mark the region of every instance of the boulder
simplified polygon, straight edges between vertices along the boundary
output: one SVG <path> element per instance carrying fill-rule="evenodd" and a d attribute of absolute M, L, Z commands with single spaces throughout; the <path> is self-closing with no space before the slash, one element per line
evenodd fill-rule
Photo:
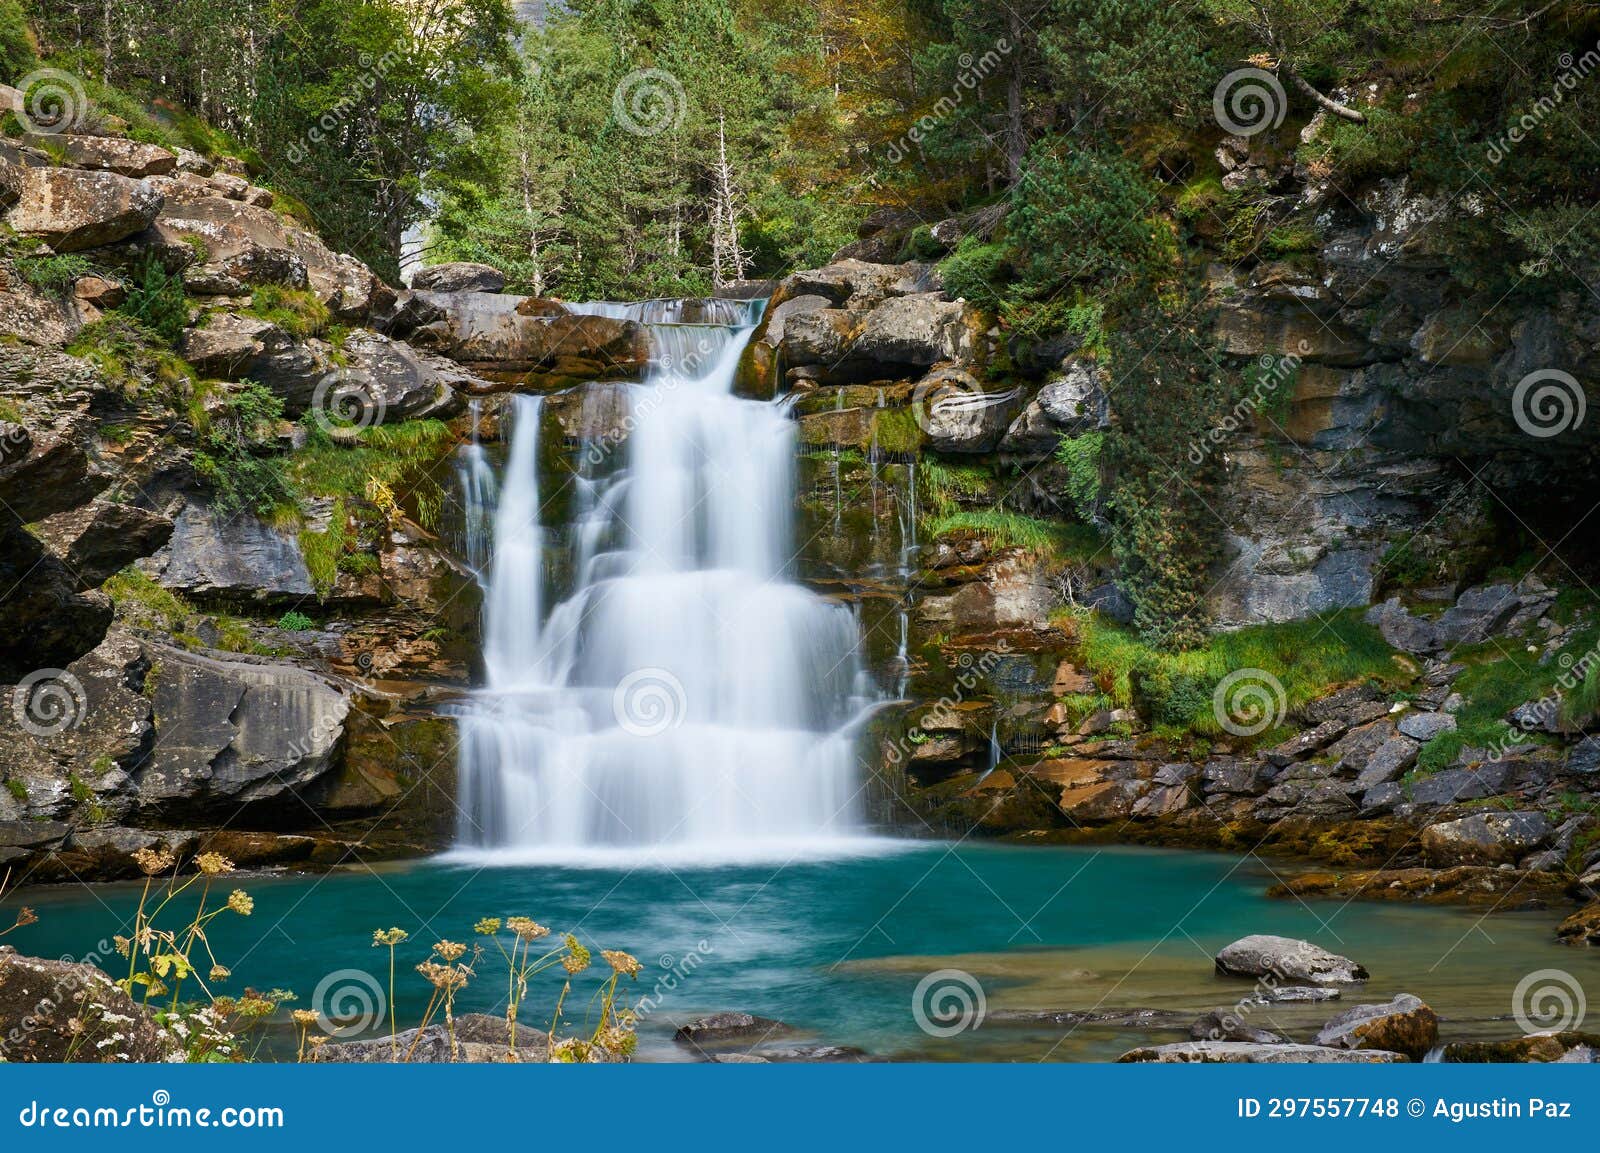
<path fill-rule="evenodd" d="M 225 659 L 154 644 L 146 646 L 150 664 L 144 686 L 156 719 L 156 737 L 149 756 L 133 771 L 140 810 L 195 817 L 236 817 L 242 806 L 303 788 L 336 767 L 350 699 L 336 683 L 292 665 L 260 659 Z"/>
<path fill-rule="evenodd" d="M 1451 768 L 1413 780 L 1409 786 L 1410 799 L 1417 805 L 1436 807 L 1496 795 L 1503 791 L 1511 776 L 1511 767 L 1506 761 L 1485 763 L 1475 768 Z"/>
<path fill-rule="evenodd" d="M 891 298 L 876 306 L 861 321 L 859 333 L 849 349 L 851 359 L 867 361 L 885 370 L 893 366 L 927 367 L 942 361 L 957 360 L 962 351 L 964 304 L 946 301 L 937 294 Z"/>
<path fill-rule="evenodd" d="M 107 172 L 60 168 L 21 168 L 20 197 L 5 220 L 17 234 L 41 239 L 61 254 L 117 243 L 149 228 L 162 208 L 163 198 L 149 183 Z"/>
<path fill-rule="evenodd" d="M 1442 614 L 1434 623 L 1440 646 L 1448 647 L 1457 645 L 1481 643 L 1497 633 L 1521 607 L 1521 598 L 1511 584 L 1476 587 L 1463 592 L 1456 604 Z"/>
<path fill-rule="evenodd" d="M 516 1027 L 515 1044 L 505 1018 L 479 1014 L 465 1014 L 454 1019 L 453 1026 L 434 1024 L 423 1029 L 411 1028 L 395 1035 L 326 1044 L 315 1050 L 315 1063 L 452 1063 L 504 1063 L 542 1064 L 549 1062 L 548 1033 L 519 1023 Z M 451 1037 L 453 1032 L 455 1044 L 452 1050 Z"/>
<path fill-rule="evenodd" d="M 792 1034 L 794 1030 L 783 1022 L 743 1012 L 720 1012 L 686 1022 L 675 1031 L 674 1040 L 695 1045 L 708 1043 L 749 1041 L 753 1043 L 766 1039 Z"/>
<path fill-rule="evenodd" d="M 1457 728 L 1456 718 L 1448 713 L 1436 712 L 1414 712 L 1404 715 L 1398 723 L 1398 729 L 1401 734 L 1420 742 L 1426 742 L 1443 733 L 1453 731 Z"/>
<path fill-rule="evenodd" d="M 1331 1018 L 1316 1036 L 1317 1045 L 1351 1049 L 1383 1050 L 1402 1053 L 1419 1062 L 1437 1044 L 1438 1018 L 1432 1009 L 1414 995 L 1401 993 L 1387 1003 L 1357 1005 Z"/>
<path fill-rule="evenodd" d="M 1552 828 L 1547 817 L 1538 811 L 1481 813 L 1432 825 L 1423 830 L 1420 840 L 1423 853 L 1430 863 L 1438 865 L 1513 863 L 1541 845 L 1551 836 Z"/>
<path fill-rule="evenodd" d="M 0 946 L 0 1056 L 7 1062 L 36 1063 L 152 1063 L 182 1060 L 183 1048 L 176 1038 L 161 1028 L 105 973 L 94 964 L 23 956 L 8 946 Z M 95 959 L 115 964 L 116 956 Z"/>
<path fill-rule="evenodd" d="M 1384 741 L 1368 758 L 1356 779 L 1355 784 L 1364 791 L 1394 781 L 1416 761 L 1420 748 L 1416 742 L 1404 737 L 1396 736 Z"/>
<path fill-rule="evenodd" d="M 363 329 L 348 334 L 343 349 L 346 364 L 339 371 L 336 392 L 354 390 L 360 394 L 362 413 L 372 418 L 369 424 L 427 418 L 447 418 L 461 411 L 464 406 L 453 385 L 471 386 L 479 382 L 449 361 L 417 352 L 408 345 Z"/>
<path fill-rule="evenodd" d="M 1397 649 L 1416 654 L 1433 652 L 1442 646 L 1433 623 L 1415 616 L 1405 609 L 1398 597 L 1394 597 L 1369 609 L 1364 619 L 1378 628 L 1385 641 Z"/>
<path fill-rule="evenodd" d="M 506 281 L 505 274 L 487 264 L 468 262 L 453 262 L 422 267 L 413 275 L 410 286 L 413 290 L 435 292 L 475 292 L 498 293 L 504 289 Z"/>
<path fill-rule="evenodd" d="M 173 530 L 173 522 L 166 517 L 132 505 L 97 499 L 88 504 L 54 515 L 33 526 L 33 531 L 63 563 L 76 579 L 78 592 L 94 588 L 133 561 L 150 555 L 165 545 Z"/>
<path fill-rule="evenodd" d="M 1575 1030 L 1536 1032 L 1504 1041 L 1456 1042 L 1444 1046 L 1442 1060 L 1447 1063 L 1593 1063 L 1600 1052 L 1600 1034 Z"/>
<path fill-rule="evenodd" d="M 481 292 L 430 293 L 413 291 L 403 298 L 388 325 L 388 333 L 463 364 L 505 371 L 538 371 L 586 380 L 637 378 L 649 360 L 649 341 L 645 327 L 637 322 L 596 315 L 539 312 L 530 316 L 519 307 L 532 298 Z"/>
<path fill-rule="evenodd" d="M 1021 389 L 1015 388 L 990 392 L 964 369 L 951 365 L 933 369 L 917 383 L 913 395 L 913 414 L 928 439 L 928 447 L 934 451 L 953 453 L 986 453 L 995 450 L 1007 433 L 1023 403 Z"/>
<path fill-rule="evenodd" d="M 25 142 L 35 147 L 50 147 L 63 151 L 69 164 L 77 168 L 112 172 L 126 177 L 137 178 L 168 175 L 178 168 L 178 157 L 167 149 L 121 137 L 63 133 L 49 136 L 25 136 Z"/>
<path fill-rule="evenodd" d="M 298 601 L 316 593 L 296 539 L 247 514 L 224 518 L 217 517 L 204 502 L 189 501 L 175 519 L 169 543 L 151 562 L 151 570 L 164 587 L 198 599 L 212 597 L 258 601 Z"/>
<path fill-rule="evenodd" d="M 0 683 L 10 683 L 42 668 L 62 668 L 99 644 L 112 620 L 113 606 L 104 593 L 82 590 L 80 580 L 63 562 L 48 553 L 40 541 L 22 527 L 16 518 L 0 509 L 0 618 L 6 625 L 5 643 L 0 644 Z"/>
<path fill-rule="evenodd" d="M 1225 975 L 1248 977 L 1272 977 L 1282 981 L 1327 985 L 1366 981 L 1369 975 L 1365 968 L 1347 958 L 1327 951 L 1306 941 L 1270 935 L 1252 935 L 1237 940 L 1220 951 L 1215 960 L 1217 971 Z"/>
<path fill-rule="evenodd" d="M 1301 1044 L 1266 1044 L 1230 1041 L 1192 1041 L 1136 1048 L 1117 1058 L 1119 1063 L 1271 1063 L 1275 1064 L 1384 1063 L 1404 1062 L 1406 1058 L 1403 1054 L 1373 1050 L 1356 1050 Z"/>
<path fill-rule="evenodd" d="M 1578 946 L 1600 947 L 1600 902 L 1596 902 L 1570 915 L 1561 922 L 1556 931 L 1557 938 L 1567 945 Z"/>

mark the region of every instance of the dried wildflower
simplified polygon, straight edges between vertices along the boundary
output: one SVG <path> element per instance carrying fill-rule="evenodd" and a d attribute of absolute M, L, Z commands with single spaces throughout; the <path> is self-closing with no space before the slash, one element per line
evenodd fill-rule
<path fill-rule="evenodd" d="M 290 1015 L 293 1022 L 304 1027 L 308 1027 L 318 1021 L 319 1014 L 315 1010 L 297 1009 L 291 1011 Z"/>
<path fill-rule="evenodd" d="M 211 968 L 209 974 L 209 979 L 213 981 L 224 981 L 231 977 L 231 970 L 224 966 L 219 964 L 214 964 Z"/>
<path fill-rule="evenodd" d="M 196 865 L 202 873 L 208 876 L 215 876 L 230 872 L 235 868 L 234 863 L 219 853 L 213 852 L 207 852 L 199 855 L 195 860 Z"/>
<path fill-rule="evenodd" d="M 114 948 L 118 954 L 124 957 L 128 957 L 130 953 L 132 942 L 126 937 L 119 935 L 114 935 L 113 940 Z"/>
<path fill-rule="evenodd" d="M 587 969 L 591 960 L 590 951 L 580 943 L 574 935 L 568 933 L 565 938 L 565 942 L 568 952 L 562 961 L 563 966 L 569 974 L 575 975 Z"/>
<path fill-rule="evenodd" d="M 630 954 L 624 951 L 612 950 L 602 950 L 602 956 L 614 973 L 635 977 L 643 970 L 642 964 Z"/>
<path fill-rule="evenodd" d="M 437 989 L 451 993 L 465 986 L 472 971 L 466 966 L 442 964 L 431 961 L 426 961 L 416 966 L 416 970 Z"/>
<path fill-rule="evenodd" d="M 480 935 L 493 936 L 501 929 L 502 921 L 498 918 L 483 918 L 475 924 L 474 931 Z"/>
<path fill-rule="evenodd" d="M 251 915 L 254 905 L 253 899 L 244 890 L 234 890 L 228 897 L 227 906 L 235 912 L 241 915 Z"/>
<path fill-rule="evenodd" d="M 410 935 L 405 931 L 395 926 L 387 930 L 375 930 L 373 936 L 373 947 L 395 947 L 407 939 Z"/>
<path fill-rule="evenodd" d="M 505 925 L 524 942 L 530 942 L 548 935 L 550 931 L 548 927 L 542 925 L 528 917 L 518 916 L 506 918 Z"/>
<path fill-rule="evenodd" d="M 549 1050 L 551 1063 L 584 1063 L 587 1059 L 590 1048 L 588 1043 L 578 1038 L 564 1038 L 557 1041 Z"/>
<path fill-rule="evenodd" d="M 158 850 L 145 847 L 134 851 L 133 858 L 143 873 L 149 876 L 154 876 L 165 872 L 175 864 L 175 857 L 171 850 L 164 847 Z"/>
<path fill-rule="evenodd" d="M 452 963 L 458 960 L 466 951 L 466 944 L 447 941 L 441 941 L 435 945 L 434 950 L 446 963 Z"/>
<path fill-rule="evenodd" d="M 606 1051 L 621 1056 L 630 1056 L 637 1048 L 637 1035 L 630 1030 L 617 1026 L 609 1026 L 599 1031 L 598 1042 Z"/>

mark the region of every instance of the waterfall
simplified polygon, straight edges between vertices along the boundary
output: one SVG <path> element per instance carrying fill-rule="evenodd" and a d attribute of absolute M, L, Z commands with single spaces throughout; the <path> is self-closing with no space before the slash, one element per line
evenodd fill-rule
<path fill-rule="evenodd" d="M 471 440 L 458 448 L 456 471 L 462 509 L 461 551 L 480 584 L 486 586 L 495 511 L 498 492 L 494 473 L 479 437 L 481 402 L 475 398 L 470 401 L 471 427 Z"/>
<path fill-rule="evenodd" d="M 485 623 L 486 687 L 475 693 L 461 721 L 459 848 L 504 859 L 611 860 L 617 853 L 739 860 L 857 847 L 866 840 L 853 734 L 874 699 L 858 653 L 859 629 L 849 608 L 825 601 L 788 578 L 795 545 L 792 519 L 795 432 L 784 405 L 743 400 L 731 394 L 735 371 L 762 304 L 739 301 L 650 301 L 572 306 L 577 311 L 641 321 L 650 329 L 651 365 L 644 383 L 628 387 L 627 437 L 600 453 L 592 442 L 580 449 L 567 525 L 546 524 L 541 513 L 541 399 L 518 396 L 496 514 Z"/>

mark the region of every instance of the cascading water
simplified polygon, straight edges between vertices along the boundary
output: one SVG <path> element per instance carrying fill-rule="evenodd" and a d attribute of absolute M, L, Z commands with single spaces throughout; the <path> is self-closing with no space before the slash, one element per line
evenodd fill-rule
<path fill-rule="evenodd" d="M 512 859 L 580 860 L 623 852 L 738 860 L 857 846 L 864 838 L 853 726 L 874 701 L 858 655 L 858 629 L 850 609 L 824 600 L 791 581 L 794 428 L 783 407 L 733 396 L 734 371 L 761 307 L 734 300 L 577 305 L 573 310 L 644 321 L 651 331 L 652 363 L 645 384 L 630 387 L 626 440 L 581 447 L 568 533 L 540 520 L 541 400 L 517 396 L 510 452 L 498 498 L 485 625 L 487 686 L 475 696 L 462 721 L 459 845 Z"/>

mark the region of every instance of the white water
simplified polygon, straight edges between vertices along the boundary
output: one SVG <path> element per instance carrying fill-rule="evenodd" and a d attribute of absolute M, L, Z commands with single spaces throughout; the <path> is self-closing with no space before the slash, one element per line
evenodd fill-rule
<path fill-rule="evenodd" d="M 858 629 L 850 610 L 824 601 L 787 578 L 792 550 L 794 427 L 780 406 L 733 397 L 733 374 L 758 312 L 742 302 L 652 302 L 574 308 L 649 322 L 653 364 L 646 383 L 630 388 L 630 435 L 620 444 L 579 445 L 569 533 L 541 518 L 541 399 L 517 396 L 510 452 L 498 494 L 485 628 L 486 688 L 476 695 L 462 725 L 458 846 L 502 860 L 614 861 L 618 857 L 742 860 L 861 848 L 866 838 L 853 728 L 874 695 L 857 654 Z M 570 574 L 564 591 L 550 588 L 557 571 Z M 718 324 L 673 323 L 685 314 Z"/>

